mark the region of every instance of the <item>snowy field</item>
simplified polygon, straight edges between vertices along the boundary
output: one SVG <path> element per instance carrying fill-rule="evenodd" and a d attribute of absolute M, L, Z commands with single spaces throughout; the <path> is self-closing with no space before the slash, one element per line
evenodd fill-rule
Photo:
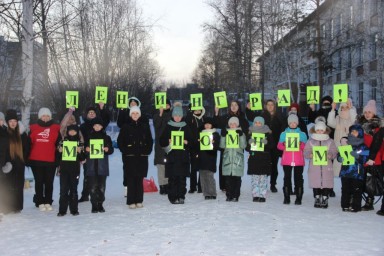
<path fill-rule="evenodd" d="M 295 196 L 291 196 L 291 205 L 283 205 L 282 182 L 283 171 L 279 171 L 278 186 L 279 192 L 274 194 L 269 192 L 266 203 L 252 203 L 250 176 L 243 176 L 241 195 L 239 203 L 225 202 L 225 194 L 218 190 L 218 200 L 204 200 L 203 194 L 187 194 L 185 205 L 171 205 L 166 196 L 162 196 L 157 193 L 144 193 L 144 208 L 131 210 L 125 205 L 124 190 L 122 184 L 122 165 L 120 153 L 117 149 L 110 159 L 110 176 L 107 181 L 105 213 L 91 214 L 91 204 L 87 202 L 79 204 L 79 216 L 67 215 L 63 217 L 57 217 L 59 193 L 59 177 L 55 177 L 53 212 L 39 212 L 32 202 L 34 191 L 33 187 L 25 190 L 24 210 L 19 214 L 4 215 L 0 224 L 0 256 L 15 255 L 155 255 L 323 255 L 384 255 L 384 218 L 375 214 L 381 203 L 375 204 L 375 211 L 355 213 L 342 212 L 340 206 L 340 179 L 335 179 L 336 198 L 330 198 L 329 209 L 317 209 L 313 207 L 312 190 L 308 189 L 306 170 L 303 203 L 300 207 L 293 204 Z M 153 176 L 157 182 L 157 173 L 151 155 L 149 177 Z M 80 182 L 79 193 L 83 189 Z M 29 169 L 27 175 L 31 176 Z"/>

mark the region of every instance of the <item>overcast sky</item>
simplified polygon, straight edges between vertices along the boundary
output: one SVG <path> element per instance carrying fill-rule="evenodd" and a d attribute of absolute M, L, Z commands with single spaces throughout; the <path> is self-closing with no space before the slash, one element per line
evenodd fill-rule
<path fill-rule="evenodd" d="M 154 30 L 154 37 L 153 41 L 157 50 L 157 59 L 163 71 L 164 79 L 169 80 L 183 82 L 189 82 L 193 71 L 199 59 L 204 37 L 202 26 L 203 23 L 212 20 L 212 13 L 205 0 L 138 0 L 139 5 L 142 9 L 146 18 L 152 21 L 156 21 L 157 25 Z"/>

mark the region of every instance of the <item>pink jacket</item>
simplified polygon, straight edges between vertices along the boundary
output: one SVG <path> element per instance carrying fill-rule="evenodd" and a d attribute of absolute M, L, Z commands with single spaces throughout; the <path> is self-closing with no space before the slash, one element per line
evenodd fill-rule
<path fill-rule="evenodd" d="M 286 151 L 285 142 L 279 142 L 277 146 L 278 149 L 283 151 L 282 159 L 281 161 L 281 165 L 290 166 L 304 166 L 305 164 L 304 158 L 303 151 L 305 147 L 305 143 L 304 142 L 300 142 L 300 147 L 299 151 Z"/>

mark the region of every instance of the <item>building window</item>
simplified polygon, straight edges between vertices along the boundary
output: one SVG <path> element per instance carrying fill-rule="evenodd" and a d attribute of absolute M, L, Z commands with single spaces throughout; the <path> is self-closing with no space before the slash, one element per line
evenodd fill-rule
<path fill-rule="evenodd" d="M 371 99 L 375 100 L 376 102 L 377 98 L 377 80 L 373 79 L 375 80 L 371 80 Z"/>
<path fill-rule="evenodd" d="M 373 37 L 371 48 L 371 59 L 373 60 L 377 59 L 378 54 L 378 50 L 379 36 L 377 32 Z"/>
<path fill-rule="evenodd" d="M 322 24 L 321 29 L 322 35 L 322 39 L 325 40 L 326 40 L 326 24 Z"/>
<path fill-rule="evenodd" d="M 363 106 L 364 96 L 364 84 L 363 82 L 359 82 L 358 88 L 359 90 L 358 89 L 359 99 L 359 107 L 362 107 Z"/>

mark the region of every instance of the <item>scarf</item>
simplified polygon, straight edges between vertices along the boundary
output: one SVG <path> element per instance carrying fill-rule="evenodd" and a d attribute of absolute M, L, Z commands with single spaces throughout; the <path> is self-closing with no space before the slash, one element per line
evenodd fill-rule
<path fill-rule="evenodd" d="M 317 141 L 324 141 L 329 139 L 329 135 L 327 134 L 321 134 L 313 133 L 311 136 L 311 138 Z"/>
<path fill-rule="evenodd" d="M 262 125 L 264 126 L 253 126 L 249 128 L 249 132 L 250 134 L 253 133 L 261 133 L 265 134 L 267 133 L 271 133 L 271 132 L 270 128 L 266 125 Z"/>
<path fill-rule="evenodd" d="M 181 128 L 187 125 L 186 124 L 184 121 L 178 122 L 176 122 L 172 120 L 171 120 L 167 123 L 171 126 Z"/>

